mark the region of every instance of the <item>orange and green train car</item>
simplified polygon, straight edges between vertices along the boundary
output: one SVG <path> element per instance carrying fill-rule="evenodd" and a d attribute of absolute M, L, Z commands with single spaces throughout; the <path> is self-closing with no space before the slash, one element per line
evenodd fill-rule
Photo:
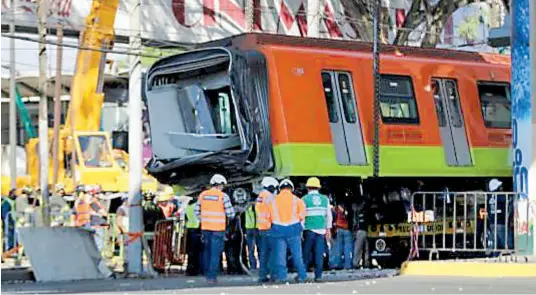
<path fill-rule="evenodd" d="M 365 187 L 373 175 L 374 83 L 372 48 L 370 44 L 351 41 L 312 39 L 264 34 L 245 34 L 200 45 L 196 50 L 160 59 L 148 70 L 145 84 L 154 157 L 147 169 L 162 182 L 197 188 L 205 184 L 212 173 L 220 172 L 236 183 L 249 183 L 265 175 L 295 178 L 299 184 L 307 176 L 319 176 L 329 188 Z M 398 191 L 402 186 L 415 190 L 424 183 L 428 190 L 448 188 L 452 190 L 485 189 L 484 183 L 491 178 L 501 178 L 507 187 L 512 176 L 510 113 L 510 59 L 499 55 L 447 50 L 386 46 L 381 47 L 380 71 L 381 75 L 379 96 L 381 113 L 379 120 L 379 182 L 391 190 Z"/>

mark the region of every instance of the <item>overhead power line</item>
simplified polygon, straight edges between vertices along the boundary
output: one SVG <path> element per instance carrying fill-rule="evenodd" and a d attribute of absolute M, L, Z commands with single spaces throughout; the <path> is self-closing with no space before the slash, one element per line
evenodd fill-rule
<path fill-rule="evenodd" d="M 110 49 L 98 49 L 76 45 L 66 44 L 65 43 L 59 44 L 56 42 L 47 40 L 43 41 L 38 40 L 33 38 L 18 36 L 13 36 L 5 34 L 2 34 L 2 37 L 11 38 L 26 41 L 37 43 L 52 45 L 78 49 L 98 52 L 107 53 L 120 54 L 124 55 L 144 57 L 151 58 L 160 58 L 165 55 L 152 55 L 140 53 L 136 53 L 125 51 L 116 50 Z"/>

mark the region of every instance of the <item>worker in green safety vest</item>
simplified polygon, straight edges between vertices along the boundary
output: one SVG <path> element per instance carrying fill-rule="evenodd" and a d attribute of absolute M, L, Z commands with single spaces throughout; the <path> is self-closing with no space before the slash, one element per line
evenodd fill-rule
<path fill-rule="evenodd" d="M 308 266 L 313 257 L 312 253 L 314 248 L 315 281 L 320 281 L 322 277 L 325 243 L 331 239 L 330 231 L 332 226 L 332 216 L 328 197 L 318 192 L 321 187 L 320 179 L 312 177 L 307 180 L 306 187 L 309 193 L 303 197 L 306 208 L 306 214 L 304 226 L 305 231 L 304 233 L 305 239 L 304 250 L 303 252 L 305 265 Z"/>
<path fill-rule="evenodd" d="M 188 257 L 188 263 L 186 273 L 189 277 L 190 276 L 202 275 L 204 272 L 202 268 L 203 264 L 202 262 L 203 244 L 201 241 L 200 222 L 195 213 L 196 199 L 191 199 L 187 207 L 186 212 L 186 227 L 187 231 L 186 250 Z"/>
<path fill-rule="evenodd" d="M 249 260 L 250 269 L 257 269 L 257 262 L 255 254 L 257 250 L 260 243 L 260 239 L 259 232 L 257 226 L 256 219 L 255 200 L 249 204 L 249 205 L 246 211 L 246 238 L 248 250 Z"/>

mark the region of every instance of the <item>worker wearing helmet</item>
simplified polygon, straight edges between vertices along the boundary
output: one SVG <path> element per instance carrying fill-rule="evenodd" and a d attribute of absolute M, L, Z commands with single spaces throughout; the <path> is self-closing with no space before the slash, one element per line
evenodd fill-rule
<path fill-rule="evenodd" d="M 158 209 L 162 212 L 163 217 L 167 219 L 172 217 L 175 210 L 175 205 L 170 201 L 172 201 L 173 193 L 168 191 L 165 191 L 158 194 L 157 199 L 157 205 Z"/>
<path fill-rule="evenodd" d="M 491 248 L 501 250 L 508 249 L 512 250 L 514 247 L 513 222 L 514 210 L 514 205 L 515 199 L 503 194 L 503 183 L 499 180 L 494 178 L 489 181 L 488 186 L 489 191 L 494 193 L 488 198 L 488 227 L 490 231 L 490 235 Z"/>
<path fill-rule="evenodd" d="M 67 225 L 70 220 L 71 214 L 71 208 L 64 198 L 65 192 L 65 186 L 61 183 L 57 183 L 55 186 L 55 194 L 49 197 L 49 202 L 50 212 L 51 226 L 63 226 Z"/>
<path fill-rule="evenodd" d="M 224 249 L 224 239 L 226 227 L 226 218 L 232 218 L 235 213 L 228 195 L 222 191 L 227 183 L 225 177 L 219 174 L 214 174 L 210 180 L 210 184 L 211 188 L 202 192 L 199 196 L 195 209 L 195 215 L 200 219 L 201 225 L 202 239 L 204 243 L 204 256 L 203 260 L 205 264 L 205 269 L 204 273 L 208 283 L 212 284 L 216 282 L 217 275 L 220 265 L 221 254 Z"/>
<path fill-rule="evenodd" d="M 270 236 L 269 234 L 271 226 L 271 222 L 269 220 L 269 215 L 268 204 L 273 201 L 279 185 L 278 181 L 272 177 L 264 177 L 261 183 L 263 189 L 259 194 L 257 198 L 255 207 L 257 220 L 257 227 L 259 231 L 259 275 L 259 283 L 268 282 L 268 276 L 272 267 L 272 263 L 271 254 L 273 246 L 270 240 Z"/>
<path fill-rule="evenodd" d="M 202 265 L 205 265 L 202 261 L 203 252 L 202 250 L 203 245 L 201 242 L 200 222 L 195 213 L 196 199 L 192 198 L 189 202 L 186 211 L 186 227 L 187 231 L 186 246 L 187 257 L 188 255 L 187 264 L 186 275 L 191 276 L 195 276 L 203 273 Z"/>
<path fill-rule="evenodd" d="M 275 281 L 282 282 L 286 280 L 288 271 L 287 266 L 287 248 L 289 248 L 292 256 L 293 264 L 296 267 L 298 275 L 296 279 L 297 282 L 304 282 L 306 278 L 305 268 L 303 263 L 301 237 L 303 227 L 301 223 L 305 217 L 305 205 L 303 201 L 293 194 L 294 186 L 292 182 L 288 179 L 283 179 L 279 185 L 280 192 L 273 201 L 268 204 L 269 212 L 268 220 L 272 223 L 271 234 L 274 244 L 274 271 Z"/>
<path fill-rule="evenodd" d="M 330 206 L 330 202 L 327 196 L 319 193 L 321 186 L 320 180 L 316 177 L 312 177 L 307 180 L 306 187 L 308 192 L 302 199 L 306 207 L 306 213 L 304 226 L 305 230 L 304 259 L 305 265 L 309 265 L 311 260 L 313 257 L 313 247 L 314 249 L 315 281 L 320 281 L 322 278 L 324 246 L 326 241 L 331 239 L 332 216 Z"/>
<path fill-rule="evenodd" d="M 79 198 L 76 200 L 74 209 L 75 213 L 75 226 L 87 229 L 93 232 L 96 244 L 99 251 L 101 251 L 104 245 L 104 230 L 107 225 L 106 217 L 107 213 L 104 209 L 103 205 L 99 202 L 97 196 L 100 192 L 98 186 L 88 185 L 84 187 L 84 192 L 80 194 Z"/>
<path fill-rule="evenodd" d="M 16 227 L 22 227 L 31 225 L 33 219 L 35 218 L 34 213 L 35 212 L 33 204 L 34 204 L 33 200 L 33 189 L 29 186 L 25 186 L 22 190 L 21 195 L 15 199 L 15 208 L 17 220 L 16 221 Z"/>
<path fill-rule="evenodd" d="M 245 216 L 249 194 L 244 188 L 238 188 L 233 191 L 231 200 L 235 214 L 234 217 L 229 219 L 227 224 L 224 247 L 226 256 L 227 266 L 227 274 L 243 274 L 245 266 L 243 262 L 247 261 L 247 251 L 244 236 L 243 221 L 247 221 Z"/>
<path fill-rule="evenodd" d="M 259 247 L 260 243 L 260 239 L 257 221 L 255 206 L 255 200 L 250 200 L 248 195 L 247 205 L 245 215 L 246 239 L 248 251 L 248 255 L 249 265 L 250 269 L 257 269 L 257 265 L 256 252 L 260 254 Z"/>

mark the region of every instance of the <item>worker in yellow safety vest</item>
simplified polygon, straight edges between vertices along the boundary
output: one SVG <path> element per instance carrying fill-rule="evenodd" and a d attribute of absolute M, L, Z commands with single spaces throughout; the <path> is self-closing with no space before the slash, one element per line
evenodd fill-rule
<path fill-rule="evenodd" d="M 224 240 L 226 225 L 226 218 L 233 218 L 235 213 L 229 197 L 223 190 L 228 181 L 221 174 L 215 174 L 210 180 L 211 188 L 202 192 L 199 197 L 194 210 L 197 217 L 200 218 L 202 240 L 204 244 L 203 258 L 204 266 L 204 273 L 208 284 L 215 284 L 220 265 L 221 254 L 224 249 Z"/>
<path fill-rule="evenodd" d="M 256 253 L 259 247 L 260 241 L 259 231 L 257 227 L 256 213 L 255 206 L 255 202 L 249 202 L 245 214 L 246 239 L 248 251 L 248 255 L 249 265 L 250 269 L 257 269 L 257 264 Z"/>
<path fill-rule="evenodd" d="M 186 271 L 186 275 L 191 276 L 195 276 L 203 273 L 202 265 L 203 265 L 202 261 L 203 245 L 201 241 L 200 222 L 195 213 L 196 200 L 192 198 L 189 202 L 186 211 L 186 230 L 187 228 L 186 250 L 188 258 L 188 263 Z"/>

